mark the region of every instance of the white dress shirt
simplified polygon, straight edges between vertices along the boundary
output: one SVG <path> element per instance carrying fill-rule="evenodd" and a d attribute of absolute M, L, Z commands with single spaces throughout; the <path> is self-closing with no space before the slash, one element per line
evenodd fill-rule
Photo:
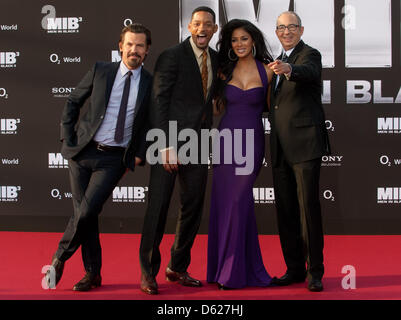
<path fill-rule="evenodd" d="M 94 140 L 99 143 L 110 146 L 117 146 L 126 147 L 131 139 L 135 108 L 139 87 L 140 78 L 142 66 L 134 70 L 129 70 L 126 66 L 123 61 L 121 61 L 119 70 L 117 72 L 106 111 L 103 121 L 95 135 Z M 114 140 L 114 137 L 117 124 L 117 120 L 121 102 L 125 82 L 128 70 L 132 72 L 126 117 L 123 142 L 117 144 Z"/>

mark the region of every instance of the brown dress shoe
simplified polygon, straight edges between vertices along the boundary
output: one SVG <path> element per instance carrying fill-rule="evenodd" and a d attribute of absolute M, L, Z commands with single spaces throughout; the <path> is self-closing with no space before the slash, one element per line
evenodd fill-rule
<path fill-rule="evenodd" d="M 154 295 L 158 294 L 158 286 L 156 281 L 154 277 L 143 275 L 145 274 L 142 274 L 141 279 L 141 291 L 142 291 L 147 294 Z"/>
<path fill-rule="evenodd" d="M 174 282 L 179 281 L 177 282 L 184 286 L 196 287 L 200 287 L 203 285 L 200 281 L 189 276 L 188 272 L 179 273 L 172 270 L 168 267 L 167 266 L 166 273 L 166 280 L 172 282 Z"/>
<path fill-rule="evenodd" d="M 54 288 L 58 284 L 61 279 L 63 273 L 65 262 L 60 260 L 56 257 L 55 253 L 52 258 L 52 261 L 51 265 L 54 269 L 55 273 L 55 275 L 53 275 L 50 268 L 47 271 L 45 275 L 46 281 L 49 288 Z M 55 276 L 55 279 L 52 279 L 53 276 Z"/>
<path fill-rule="evenodd" d="M 94 288 L 102 286 L 101 285 L 101 277 L 99 274 L 95 274 L 88 272 L 87 272 L 83 278 L 76 284 L 74 285 L 73 290 L 76 291 L 88 291 Z"/>

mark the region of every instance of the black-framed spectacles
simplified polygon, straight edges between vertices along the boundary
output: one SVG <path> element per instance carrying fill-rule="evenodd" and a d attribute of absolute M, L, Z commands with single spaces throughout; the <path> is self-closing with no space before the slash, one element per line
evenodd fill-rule
<path fill-rule="evenodd" d="M 292 32 L 296 31 L 299 26 L 300 25 L 293 24 L 291 24 L 287 26 L 283 25 L 280 25 L 276 27 L 276 30 L 280 32 L 284 32 L 286 28 L 291 32 Z"/>

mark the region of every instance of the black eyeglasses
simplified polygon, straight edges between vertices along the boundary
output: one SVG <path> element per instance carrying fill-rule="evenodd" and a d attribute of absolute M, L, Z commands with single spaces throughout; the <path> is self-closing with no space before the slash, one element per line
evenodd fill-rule
<path fill-rule="evenodd" d="M 276 30 L 280 32 L 284 32 L 286 28 L 290 31 L 288 32 L 292 32 L 296 31 L 299 26 L 300 25 L 293 24 L 291 24 L 287 26 L 284 25 L 280 25 L 276 27 Z"/>

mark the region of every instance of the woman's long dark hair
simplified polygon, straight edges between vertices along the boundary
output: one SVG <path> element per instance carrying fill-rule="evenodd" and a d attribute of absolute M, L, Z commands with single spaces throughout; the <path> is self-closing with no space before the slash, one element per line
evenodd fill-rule
<path fill-rule="evenodd" d="M 218 53 L 219 69 L 218 67 L 220 77 L 219 78 L 216 95 L 216 104 L 219 111 L 226 105 L 226 99 L 224 93 L 225 88 L 228 82 L 231 80 L 233 71 L 237 61 L 231 61 L 228 56 L 230 49 L 232 49 L 232 34 L 235 29 L 240 28 L 244 29 L 252 38 L 254 42 L 256 51 L 255 59 L 256 59 L 266 64 L 273 61 L 272 56 L 267 48 L 263 33 L 253 24 L 249 20 L 233 19 L 223 26 L 222 31 L 221 29 L 219 40 L 217 44 Z M 235 58 L 236 56 L 233 50 L 230 53 L 231 58 Z"/>

